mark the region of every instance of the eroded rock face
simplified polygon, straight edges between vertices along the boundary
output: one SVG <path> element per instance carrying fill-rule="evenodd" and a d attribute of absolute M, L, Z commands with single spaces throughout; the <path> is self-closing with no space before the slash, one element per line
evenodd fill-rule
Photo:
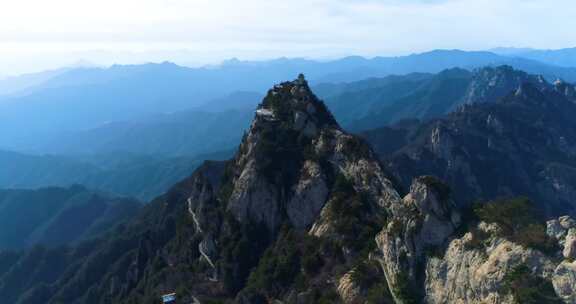
<path fill-rule="evenodd" d="M 576 86 L 573 85 L 566 82 L 562 80 L 558 80 L 554 82 L 554 87 L 556 91 L 565 96 L 570 100 L 574 102 L 575 100 L 576 102 Z"/>
<path fill-rule="evenodd" d="M 321 212 L 330 198 L 331 188 L 335 175 L 343 175 L 351 181 L 356 191 L 366 193 L 371 204 L 376 208 L 384 208 L 399 201 L 399 196 L 394 188 L 381 169 L 380 165 L 368 146 L 359 139 L 344 132 L 338 125 L 323 103 L 316 98 L 302 77 L 297 80 L 277 85 L 272 89 L 259 107 L 260 112 L 272 113 L 273 120 L 257 115 L 242 143 L 238 153 L 233 161 L 232 171 L 234 176 L 231 183 L 233 189 L 226 207 L 240 221 L 264 222 L 271 231 L 277 230 L 286 216 L 290 224 L 298 229 L 308 229 L 313 226 L 321 226 L 324 221 Z"/>
<path fill-rule="evenodd" d="M 480 246 L 469 231 L 461 237 L 452 239 L 442 257 L 429 257 L 426 262 L 425 303 L 514 303 L 512 295 L 503 293 L 503 287 L 506 276 L 512 269 L 521 265 L 528 267 L 533 275 L 542 278 L 551 282 L 555 292 L 561 300 L 567 303 L 576 303 L 576 266 L 569 256 L 573 251 L 572 231 L 573 221 L 570 217 L 564 216 L 559 219 L 548 221 L 547 233 L 551 236 L 557 238 L 558 242 L 565 247 L 556 254 L 545 255 L 537 250 L 527 248 L 498 236 L 500 227 L 495 224 L 489 224 L 482 222 L 476 228 L 478 232 L 488 237 Z M 567 260 L 559 262 L 557 257 L 563 254 Z"/>
<path fill-rule="evenodd" d="M 405 300 L 399 295 L 398 286 L 406 284 L 412 288 L 416 288 L 416 282 L 424 276 L 418 271 L 418 267 L 425 259 L 426 251 L 433 251 L 444 244 L 460 224 L 460 216 L 452 206 L 453 202 L 443 193 L 442 185 L 431 177 L 422 177 L 415 180 L 410 189 L 410 193 L 404 197 L 401 204 L 391 207 L 392 217 L 387 225 L 378 235 L 376 239 L 380 255 L 380 262 L 391 290 L 392 290 L 396 301 L 401 304 Z M 401 280 L 400 276 L 405 276 Z"/>
<path fill-rule="evenodd" d="M 514 303 L 509 295 L 502 294 L 503 279 L 510 270 L 519 265 L 526 265 L 536 274 L 549 279 L 554 271 L 554 265 L 546 256 L 535 250 L 531 250 L 501 238 L 492 238 L 487 245 L 477 248 L 472 247 L 473 238 L 471 233 L 466 233 L 463 237 L 452 240 L 442 258 L 432 257 L 426 262 L 426 278 L 425 282 L 426 296 L 426 303 Z M 491 235 L 498 227 L 492 224 L 481 223 L 477 228 L 483 232 Z"/>
<path fill-rule="evenodd" d="M 502 66 L 498 67 L 488 67 L 477 70 L 473 77 L 473 80 L 466 93 L 463 99 L 464 103 L 487 102 L 493 102 L 499 97 L 503 96 L 513 89 L 524 83 L 530 83 L 538 87 L 543 88 L 547 86 L 546 82 L 542 76 L 530 75 L 521 71 L 515 70 L 510 66 Z"/>
<path fill-rule="evenodd" d="M 278 199 L 278 194 L 277 189 L 258 173 L 256 166 L 256 160 L 250 159 L 244 167 L 240 175 L 234 183 L 234 187 L 228 203 L 228 208 L 235 216 L 241 222 L 250 220 L 256 222 L 264 222 L 269 228 L 275 228 L 279 226 L 281 218 L 280 211 L 280 207 L 277 203 Z"/>
<path fill-rule="evenodd" d="M 576 247 L 576 222 L 569 216 L 562 216 L 557 219 L 548 220 L 546 224 L 547 228 L 546 233 L 551 237 L 556 239 L 558 243 L 563 249 L 563 254 L 565 258 L 574 258 Z"/>
<path fill-rule="evenodd" d="M 576 188 L 574 184 L 576 170 L 571 160 L 576 154 L 576 123 L 572 117 L 576 116 L 576 104 L 564 90 L 542 81 L 539 77 L 518 73 L 506 68 L 501 68 L 480 76 L 485 80 L 480 87 L 489 90 L 472 90 L 470 94 L 488 102 L 473 102 L 462 107 L 440 119 L 423 122 L 416 126 L 403 127 L 399 125 L 384 130 L 393 131 L 397 134 L 405 134 L 401 146 L 381 155 L 390 171 L 406 189 L 415 177 L 425 174 L 433 174 L 449 184 L 453 190 L 455 201 L 460 205 L 498 197 L 529 196 L 548 217 L 568 214 L 573 215 L 576 209 Z M 379 137 L 379 131 L 371 131 L 369 135 L 375 146 L 386 146 L 384 136 Z M 502 84 L 506 91 L 496 89 Z"/>
<path fill-rule="evenodd" d="M 560 263 L 558 264 L 551 278 L 553 285 L 557 295 L 562 298 L 565 303 L 576 303 L 576 262 L 573 261 L 576 257 L 576 223 L 572 217 L 568 216 L 563 216 L 556 219 L 554 219 L 547 222 L 547 231 L 548 235 L 557 239 L 561 249 L 561 256 L 565 259 Z"/>
<path fill-rule="evenodd" d="M 563 240 L 565 238 L 567 231 L 567 229 L 563 227 L 557 219 L 547 221 L 547 234 L 551 237 L 555 238 L 559 240 Z"/>
<path fill-rule="evenodd" d="M 391 208 L 393 215 L 386 227 L 377 235 L 378 258 L 396 302 L 401 303 L 411 303 L 416 300 L 426 303 L 515 303 L 512 293 L 505 289 L 510 272 L 525 266 L 533 278 L 539 278 L 550 283 L 559 299 L 567 303 L 576 303 L 576 264 L 572 262 L 576 246 L 576 230 L 572 218 L 565 216 L 547 222 L 547 233 L 558 240 L 561 247 L 558 251 L 545 254 L 535 249 L 529 248 L 502 237 L 504 229 L 496 224 L 478 223 L 468 232 L 459 235 L 455 233 L 461 219 L 437 182 L 429 177 L 421 177 L 414 181 L 410 190 L 400 204 Z"/>
<path fill-rule="evenodd" d="M 370 204 L 374 214 L 386 212 L 387 209 L 400 204 L 400 197 L 398 193 L 394 188 L 370 150 L 361 142 L 356 138 L 339 130 L 332 130 L 330 131 L 324 131 L 315 143 L 315 149 L 318 153 L 326 155 L 329 162 L 334 166 L 334 170 L 348 179 L 353 183 L 356 191 L 365 194 Z M 330 200 L 335 197 L 329 197 L 320 214 L 314 222 L 309 232 L 312 235 L 319 237 L 335 235 L 334 222 L 329 216 Z M 358 146 L 366 150 L 362 152 L 358 151 L 350 151 Z"/>
<path fill-rule="evenodd" d="M 324 205 L 329 192 L 327 182 L 327 178 L 318 163 L 311 161 L 306 161 L 301 170 L 300 179 L 294 188 L 294 194 L 287 205 L 287 213 L 290 220 L 298 229 L 304 229 L 313 222 Z"/>
<path fill-rule="evenodd" d="M 556 269 L 552 278 L 552 282 L 555 290 L 558 296 L 560 296 L 565 303 L 576 303 L 576 262 L 569 262 L 565 261 L 560 263 Z"/>
<path fill-rule="evenodd" d="M 362 301 L 362 297 L 361 295 L 362 291 L 360 287 L 354 282 L 352 277 L 354 269 L 341 277 L 338 283 L 337 291 L 341 298 L 344 303 L 349 304 L 360 304 Z"/>
<path fill-rule="evenodd" d="M 563 254 L 564 258 L 572 260 L 576 258 L 576 229 L 569 229 L 567 235 L 565 239 L 564 246 Z"/>
<path fill-rule="evenodd" d="M 272 231 L 278 228 L 285 213 L 292 225 L 300 229 L 309 226 L 319 213 L 326 200 L 329 191 L 326 174 L 317 162 L 307 158 L 304 154 L 306 147 L 310 147 L 317 138 L 320 130 L 339 129 L 338 125 L 323 104 L 313 95 L 304 79 L 300 78 L 292 82 L 287 82 L 277 85 L 272 89 L 259 107 L 260 112 L 271 113 L 267 116 L 257 115 L 241 144 L 240 150 L 233 161 L 232 169 L 233 177 L 231 182 L 232 192 L 226 207 L 242 222 L 249 220 L 255 222 L 263 222 Z M 271 115 L 275 119 L 268 119 Z"/>

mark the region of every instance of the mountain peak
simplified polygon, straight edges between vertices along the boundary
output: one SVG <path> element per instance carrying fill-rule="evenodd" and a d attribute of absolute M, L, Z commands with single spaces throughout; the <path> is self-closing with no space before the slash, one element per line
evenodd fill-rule
<path fill-rule="evenodd" d="M 493 67 L 486 67 L 475 70 L 473 79 L 464 98 L 464 103 L 487 102 L 493 102 L 498 100 L 509 92 L 515 90 L 524 83 L 529 83 L 537 88 L 542 89 L 546 88 L 548 85 L 542 76 L 531 75 L 507 65 Z"/>
<path fill-rule="evenodd" d="M 344 175 L 352 178 L 359 189 L 362 185 L 358 180 L 367 176 L 389 186 L 369 146 L 360 139 L 344 132 L 321 100 L 312 93 L 304 76 L 300 75 L 297 79 L 275 85 L 257 108 L 255 117 L 238 150 L 229 168 L 229 178 L 226 183 L 231 190 L 225 199 L 228 210 L 241 222 L 249 220 L 258 223 L 262 222 L 272 232 L 276 231 L 282 223 L 288 221 L 292 226 L 302 229 L 310 228 L 330 195 L 330 190 L 337 175 Z M 383 201 L 390 201 L 394 194 L 389 194 Z M 394 193 L 394 189 L 390 186 L 385 193 Z M 370 204 L 375 204 L 380 198 L 374 197 Z M 360 160 L 364 165 L 360 168 L 355 168 Z M 370 174 L 361 171 L 369 167 Z"/>
<path fill-rule="evenodd" d="M 519 109 L 525 108 L 530 112 L 540 111 L 549 114 L 550 111 L 559 111 L 561 112 L 571 103 L 568 97 L 562 93 L 555 90 L 554 87 L 549 86 L 544 88 L 540 87 L 537 84 L 526 82 L 518 86 L 518 88 L 507 96 L 501 99 L 501 103 L 520 105 Z"/>
<path fill-rule="evenodd" d="M 274 123 L 279 124 L 286 128 L 290 128 L 302 132 L 309 137 L 315 135 L 317 130 L 327 126 L 339 128 L 337 122 L 321 100 L 316 97 L 311 90 L 303 74 L 301 74 L 295 80 L 278 84 L 268 91 L 267 95 L 257 109 L 255 123 L 264 124 Z"/>

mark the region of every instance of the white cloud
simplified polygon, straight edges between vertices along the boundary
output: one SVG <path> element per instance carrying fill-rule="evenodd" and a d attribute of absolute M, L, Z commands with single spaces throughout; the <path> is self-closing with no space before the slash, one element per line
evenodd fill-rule
<path fill-rule="evenodd" d="M 72 56 L 74 61 L 80 56 L 94 56 L 91 60 L 109 64 L 110 57 L 96 56 L 93 50 L 103 50 L 119 53 L 153 51 L 157 54 L 185 49 L 201 61 L 212 61 L 234 56 L 249 58 L 281 56 L 302 56 L 325 57 L 353 54 L 367 55 L 396 54 L 439 48 L 479 49 L 505 45 L 557 48 L 576 45 L 572 30 L 576 25 L 573 13 L 576 9 L 574 0 L 556 0 L 552 6 L 549 0 L 294 0 L 290 1 L 268 0 L 59 0 L 0 0 L 0 27 L 0 69 L 11 70 L 19 62 L 36 55 L 38 63 L 43 58 L 55 65 L 57 55 L 63 58 Z M 159 55 L 149 55 L 151 61 Z"/>

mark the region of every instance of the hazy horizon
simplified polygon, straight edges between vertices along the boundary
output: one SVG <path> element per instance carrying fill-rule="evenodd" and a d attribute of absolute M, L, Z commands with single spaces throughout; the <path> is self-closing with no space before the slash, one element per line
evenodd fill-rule
<path fill-rule="evenodd" d="M 430 49 L 410 52 L 396 53 L 392 53 L 360 54 L 354 53 L 330 56 L 312 56 L 300 55 L 288 56 L 280 54 L 259 57 L 255 56 L 234 56 L 202 61 L 196 61 L 192 51 L 188 50 L 130 52 L 131 51 L 119 52 L 97 50 L 82 52 L 72 61 L 62 60 L 51 60 L 48 57 L 48 62 L 39 64 L 35 64 L 17 71 L 9 72 L 3 71 L 0 75 L 0 80 L 11 77 L 15 77 L 67 68 L 108 68 L 114 65 L 160 64 L 166 62 L 173 63 L 180 66 L 195 68 L 218 66 L 233 60 L 246 61 L 252 61 L 256 62 L 283 59 L 302 59 L 314 61 L 330 61 L 342 59 L 349 57 L 361 57 L 369 59 L 380 57 L 401 57 L 426 53 L 436 51 L 450 51 L 455 50 L 471 52 L 494 52 L 498 54 L 506 54 L 513 55 L 517 52 L 521 52 L 527 50 L 542 50 L 551 51 L 576 48 L 568 46 L 564 48 L 554 49 L 541 49 L 529 47 L 503 47 L 499 47 L 484 49 L 466 49 L 462 48 Z"/>
<path fill-rule="evenodd" d="M 218 63 L 226 59 L 259 60 L 282 57 L 300 57 L 318 59 L 330 59 L 354 55 L 371 57 L 404 55 L 438 49 L 486 50 L 499 47 L 550 49 L 568 48 L 576 45 L 570 29 L 576 25 L 571 13 L 576 6 L 573 1 L 561 0 L 552 5 L 544 0 L 412 0 L 408 1 L 386 0 L 315 0 L 309 1 L 297 0 L 289 2 L 254 0 L 243 1 L 207 0 L 186 1 L 178 0 L 113 1 L 105 0 L 97 2 L 85 1 L 59 0 L 47 2 L 26 0 L 5 4 L 0 14 L 0 76 L 34 72 L 71 65 L 79 61 L 87 61 L 97 65 L 126 64 L 171 61 L 181 65 L 194 66 Z M 533 22 L 540 19 L 547 22 Z"/>

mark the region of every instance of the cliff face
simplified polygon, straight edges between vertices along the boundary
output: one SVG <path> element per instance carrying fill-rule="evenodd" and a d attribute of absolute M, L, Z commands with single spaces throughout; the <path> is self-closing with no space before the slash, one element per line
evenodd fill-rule
<path fill-rule="evenodd" d="M 414 181 L 409 194 L 404 198 L 401 206 L 376 238 L 378 248 L 375 257 L 380 263 L 396 303 L 576 303 L 574 281 L 576 268 L 573 257 L 575 222 L 569 217 L 565 216 L 545 223 L 530 211 L 526 201 L 521 200 L 492 202 L 477 208 L 474 215 L 462 217 L 446 194 L 444 185 L 430 177 L 420 177 Z M 502 213 L 502 218 L 494 215 Z"/>
<path fill-rule="evenodd" d="M 247 218 L 258 222 L 263 221 L 269 229 L 273 230 L 279 227 L 285 216 L 290 224 L 299 229 L 306 229 L 314 222 L 325 203 L 330 200 L 330 188 L 335 176 L 341 174 L 350 180 L 357 191 L 366 190 L 372 205 L 382 207 L 399 198 L 383 173 L 368 147 L 358 139 L 345 133 L 337 124 L 322 102 L 313 95 L 303 78 L 293 82 L 280 84 L 270 91 L 257 111 L 256 117 L 242 143 L 232 165 L 231 171 L 233 175 L 230 183 L 233 189 L 229 197 L 228 208 L 241 222 Z"/>
<path fill-rule="evenodd" d="M 352 262 L 363 258 L 359 252 L 368 244 L 373 243 L 373 238 L 386 216 L 386 210 L 401 199 L 381 168 L 369 147 L 359 139 L 342 131 L 323 103 L 314 96 L 303 78 L 294 81 L 280 84 L 272 89 L 257 110 L 255 118 L 243 140 L 234 159 L 227 164 L 222 183 L 222 189 L 216 199 L 188 199 L 189 211 L 199 224 L 197 231 L 203 237 L 199 250 L 213 269 L 215 277 L 225 278 L 230 275 L 222 264 L 223 252 L 228 244 L 223 243 L 230 223 L 225 219 L 218 225 L 213 222 L 213 213 L 203 211 L 207 200 L 217 205 L 223 219 L 227 213 L 240 226 L 259 227 L 257 238 L 252 231 L 240 238 L 257 239 L 255 256 L 272 252 L 282 255 L 287 241 L 281 239 L 289 236 L 296 247 L 307 240 L 326 241 L 341 247 L 335 251 L 315 249 L 313 253 L 298 252 L 311 255 L 318 264 L 339 264 L 344 269 L 352 267 Z M 297 296 L 291 284 L 300 271 L 296 271 L 284 287 L 255 289 L 251 288 L 242 292 L 239 301 L 255 301 L 253 297 L 281 297 L 291 295 L 297 299 L 309 299 L 310 286 Z M 307 275 L 309 281 L 318 281 L 320 277 L 330 280 L 338 280 L 341 274 L 328 269 L 318 269 Z M 247 270 L 233 273 L 234 280 L 241 282 L 247 279 Z M 241 263 L 243 267 L 250 267 L 250 263 L 237 261 L 235 257 L 225 258 L 227 265 Z M 252 277 L 248 278 L 248 285 L 265 284 Z M 251 263 L 257 273 L 263 262 L 255 260 Z M 241 283 L 235 283 L 234 289 L 243 289 Z M 296 259 L 292 268 L 305 261 Z M 335 261 L 335 255 L 342 255 L 340 262 Z M 211 222 L 204 228 L 202 222 Z"/>
<path fill-rule="evenodd" d="M 379 261 L 384 272 L 390 288 L 393 292 L 395 300 L 400 303 L 415 301 L 423 294 L 413 293 L 407 293 L 407 289 L 417 291 L 424 276 L 420 273 L 421 264 L 425 259 L 427 252 L 441 251 L 445 242 L 459 226 L 461 221 L 460 214 L 454 209 L 446 186 L 432 177 L 422 177 L 415 180 L 411 187 L 410 191 L 398 205 L 391 209 L 392 215 L 387 224 L 378 235 L 376 239 L 379 251 Z"/>
<path fill-rule="evenodd" d="M 495 102 L 465 106 L 444 118 L 410 127 L 404 131 L 394 131 L 402 136 L 403 145 L 389 149 L 382 156 L 388 169 L 407 190 L 413 178 L 423 174 L 432 174 L 447 182 L 453 190 L 455 199 L 459 205 L 469 205 L 474 202 L 505 196 L 525 195 L 533 199 L 548 216 L 574 214 L 576 189 L 572 187 L 575 179 L 576 125 L 572 118 L 576 113 L 576 105 L 559 85 L 524 83 L 505 97 Z M 377 130 L 367 135 L 368 140 L 385 152 L 387 145 L 381 144 L 387 137 L 377 136 Z"/>
<path fill-rule="evenodd" d="M 509 66 L 501 66 L 499 67 L 489 67 L 477 70 L 473 75 L 460 104 L 467 104 L 483 102 L 494 102 L 506 95 L 523 84 L 528 83 L 540 89 L 544 89 L 549 85 L 543 77 L 526 73 L 522 71 L 516 70 Z"/>

